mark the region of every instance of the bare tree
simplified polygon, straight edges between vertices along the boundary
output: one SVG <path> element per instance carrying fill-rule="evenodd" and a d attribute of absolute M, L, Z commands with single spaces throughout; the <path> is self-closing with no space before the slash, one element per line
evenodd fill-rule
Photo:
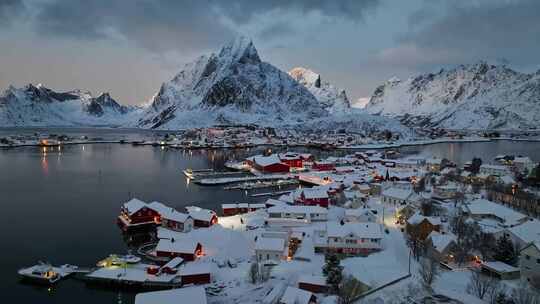
<path fill-rule="evenodd" d="M 344 277 L 340 285 L 338 293 L 339 304 L 352 304 L 359 295 L 368 290 L 367 286 L 363 284 L 351 275 L 347 275 L 349 276 Z"/>
<path fill-rule="evenodd" d="M 467 291 L 468 293 L 477 297 L 483 299 L 488 295 L 498 288 L 500 282 L 495 278 L 483 275 L 479 272 L 473 270 L 470 280 L 469 284 L 467 286 Z"/>
<path fill-rule="evenodd" d="M 536 292 L 528 287 L 526 283 L 522 283 L 517 287 L 512 290 L 511 297 L 513 301 L 514 304 L 540 304 L 540 295 Z"/>
<path fill-rule="evenodd" d="M 259 266 L 257 262 L 252 262 L 249 269 L 248 274 L 248 279 L 250 283 L 255 284 L 258 282 L 259 278 Z"/>
<path fill-rule="evenodd" d="M 432 289 L 432 285 L 438 277 L 439 273 L 438 262 L 434 258 L 430 257 L 423 257 L 420 261 L 420 265 L 419 274 L 422 280 L 423 285 L 426 290 L 431 291 Z"/>

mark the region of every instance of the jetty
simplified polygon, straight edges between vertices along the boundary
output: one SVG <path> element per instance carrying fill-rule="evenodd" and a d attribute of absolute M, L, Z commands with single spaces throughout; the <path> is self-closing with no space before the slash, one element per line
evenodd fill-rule
<path fill-rule="evenodd" d="M 274 196 L 278 196 L 286 194 L 288 194 L 294 191 L 295 190 L 283 190 L 285 191 L 269 192 L 260 193 L 256 193 L 249 195 L 252 197 L 257 197 Z"/>
<path fill-rule="evenodd" d="M 196 183 L 202 185 L 222 185 L 226 184 L 239 183 L 253 181 L 261 181 L 282 180 L 291 179 L 295 176 L 288 174 L 277 174 L 273 175 L 263 175 L 257 176 L 235 177 L 213 178 L 206 178 L 194 181 Z"/>
<path fill-rule="evenodd" d="M 248 190 L 268 188 L 295 185 L 299 183 L 298 180 L 294 179 L 288 179 L 288 180 L 266 181 L 248 182 L 233 186 L 228 186 L 224 187 L 224 190 Z"/>

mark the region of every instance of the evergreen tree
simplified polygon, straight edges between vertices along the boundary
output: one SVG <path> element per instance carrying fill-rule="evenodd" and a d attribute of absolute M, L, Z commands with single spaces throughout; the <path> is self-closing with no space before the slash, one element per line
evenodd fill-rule
<path fill-rule="evenodd" d="M 517 258 L 517 254 L 514 246 L 510 239 L 504 233 L 503 236 L 498 239 L 495 246 L 494 255 L 493 254 L 494 259 L 508 264 L 515 264 Z"/>
<path fill-rule="evenodd" d="M 336 293 L 339 291 L 339 287 L 343 277 L 342 272 L 343 268 L 340 264 L 340 262 L 336 254 L 328 253 L 325 257 L 326 262 L 323 268 L 323 273 L 326 278 L 326 282 L 330 288 L 331 292 Z"/>

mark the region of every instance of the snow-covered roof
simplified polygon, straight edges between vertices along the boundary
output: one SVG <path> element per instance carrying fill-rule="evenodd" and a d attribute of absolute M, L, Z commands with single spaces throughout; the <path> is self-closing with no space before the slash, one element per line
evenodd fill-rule
<path fill-rule="evenodd" d="M 453 234 L 442 234 L 438 232 L 435 231 L 431 232 L 431 233 L 428 238 L 431 239 L 432 244 L 434 249 L 438 251 L 439 252 L 443 252 L 448 246 L 454 242 L 455 242 L 456 238 Z"/>
<path fill-rule="evenodd" d="M 128 214 L 131 215 L 135 213 L 141 209 L 148 206 L 147 205 L 145 202 L 144 202 L 136 198 L 134 198 L 129 201 L 125 203 L 124 203 L 123 207 L 127 210 Z"/>
<path fill-rule="evenodd" d="M 164 265 L 163 264 L 162 268 L 168 267 L 169 268 L 176 268 L 184 262 L 184 259 L 180 257 L 175 257 L 172 259 Z"/>
<path fill-rule="evenodd" d="M 363 215 L 370 216 L 374 216 L 374 214 L 368 209 L 362 208 L 358 208 L 356 209 L 345 209 L 345 216 L 356 217 L 362 216 Z"/>
<path fill-rule="evenodd" d="M 303 290 L 298 288 L 288 286 L 285 292 L 281 299 L 280 298 L 280 303 L 285 304 L 309 304 L 310 300 L 311 299 L 313 295 L 311 292 Z"/>
<path fill-rule="evenodd" d="M 211 210 L 207 209 L 203 209 L 199 207 L 191 206 L 189 206 L 185 208 L 187 209 L 188 213 L 193 219 L 203 221 L 210 222 L 213 216 L 215 216 L 215 212 Z"/>
<path fill-rule="evenodd" d="M 161 291 L 147 292 L 137 294 L 135 298 L 135 304 L 175 304 L 179 303 L 179 299 L 181 299 L 181 302 L 193 304 L 207 304 L 207 301 L 205 289 L 201 286 L 194 287 L 187 287 L 168 290 Z"/>
<path fill-rule="evenodd" d="M 345 223 L 342 225 L 336 222 L 329 222 L 327 225 L 327 233 L 328 237 L 344 237 L 350 235 L 352 235 L 358 238 L 365 238 L 380 239 L 383 237 L 381 224 L 375 223 Z"/>
<path fill-rule="evenodd" d="M 278 206 L 274 206 L 267 209 L 268 214 L 269 213 L 290 213 L 315 214 L 327 214 L 328 210 L 325 208 L 318 206 L 312 206 L 290 205 L 280 205 Z"/>
<path fill-rule="evenodd" d="M 440 225 L 441 223 L 441 221 L 439 217 L 430 217 L 421 215 L 419 212 L 417 212 L 407 220 L 408 223 L 414 225 L 420 224 L 422 221 L 426 220 L 433 225 Z"/>
<path fill-rule="evenodd" d="M 304 283 L 321 286 L 326 286 L 326 280 L 324 276 L 318 275 L 301 275 L 298 280 L 298 283 Z"/>
<path fill-rule="evenodd" d="M 156 251 L 168 252 L 181 253 L 187 253 L 191 254 L 195 253 L 197 246 L 199 243 L 188 237 L 182 237 L 184 238 L 174 239 L 174 242 L 170 239 L 160 239 L 156 247 Z"/>
<path fill-rule="evenodd" d="M 504 206 L 490 201 L 485 199 L 478 199 L 469 203 L 466 207 L 470 214 L 475 215 L 493 215 L 504 221 L 508 225 L 512 226 L 517 224 L 528 216 L 522 214 Z"/>
<path fill-rule="evenodd" d="M 211 273 L 211 267 L 209 263 L 205 262 L 189 262 L 184 265 L 180 268 L 178 273 L 182 276 L 191 275 L 202 274 L 206 274 Z"/>
<path fill-rule="evenodd" d="M 308 188 L 303 190 L 304 197 L 307 199 L 326 198 L 328 198 L 328 194 L 326 188 L 321 188 L 315 187 L 317 188 Z"/>
<path fill-rule="evenodd" d="M 382 196 L 390 197 L 393 198 L 401 200 L 406 200 L 410 197 L 412 193 L 412 189 L 405 189 L 392 187 L 387 189 L 382 192 Z"/>
<path fill-rule="evenodd" d="M 181 223 L 184 223 L 189 217 L 190 219 L 190 215 L 185 213 L 180 212 L 172 208 L 166 208 L 159 213 L 161 213 L 161 217 L 165 219 L 170 220 Z"/>
<path fill-rule="evenodd" d="M 276 251 L 282 252 L 283 251 L 285 247 L 285 243 L 284 239 L 278 238 L 273 238 L 259 237 L 256 242 L 255 245 L 255 250 Z"/>
<path fill-rule="evenodd" d="M 536 220 L 532 220 L 524 222 L 525 223 L 506 229 L 521 240 L 526 243 L 535 242 L 540 242 L 540 221 Z"/>
<path fill-rule="evenodd" d="M 490 269 L 500 273 L 516 272 L 521 270 L 518 268 L 499 261 L 492 261 L 490 262 L 484 262 L 483 261 L 482 266 Z"/>
<path fill-rule="evenodd" d="M 269 156 L 257 156 L 253 157 L 253 161 L 257 164 L 261 166 L 268 166 L 274 164 L 281 163 L 281 161 L 279 157 L 275 154 L 273 154 Z"/>
<path fill-rule="evenodd" d="M 147 205 L 147 207 L 153 210 L 158 212 L 158 213 L 162 214 L 162 212 L 166 212 L 166 210 L 170 209 L 170 208 L 163 204 L 159 202 L 155 201 L 153 201 Z"/>

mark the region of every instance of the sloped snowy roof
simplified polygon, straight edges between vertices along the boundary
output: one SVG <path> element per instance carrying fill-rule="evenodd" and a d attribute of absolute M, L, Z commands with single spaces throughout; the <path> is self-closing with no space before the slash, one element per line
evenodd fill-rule
<path fill-rule="evenodd" d="M 283 239 L 279 238 L 271 238 L 259 237 L 256 242 L 255 245 L 255 250 L 259 250 L 276 251 L 282 252 L 284 250 L 285 246 L 285 242 Z"/>
<path fill-rule="evenodd" d="M 417 212 L 407 220 L 408 223 L 414 225 L 420 224 L 422 221 L 426 220 L 432 224 L 433 225 L 439 225 L 442 223 L 441 222 L 440 218 L 436 217 L 430 217 L 421 215 L 419 212 Z"/>
<path fill-rule="evenodd" d="M 490 214 L 495 216 L 499 218 L 504 221 L 508 225 L 515 225 L 528 216 L 522 214 L 504 206 L 490 201 L 485 199 L 478 199 L 469 203 L 466 207 L 472 215 L 483 215 Z"/>
<path fill-rule="evenodd" d="M 176 221 L 174 222 L 184 223 L 189 217 L 190 219 L 190 215 L 185 213 L 180 212 L 172 208 L 168 208 L 164 210 L 161 213 L 162 218 L 169 220 Z"/>
<path fill-rule="evenodd" d="M 201 286 L 197 286 L 195 287 L 187 287 L 168 290 L 161 291 L 147 292 L 137 294 L 135 298 L 135 304 L 175 304 L 179 303 L 179 298 L 183 302 L 191 304 L 207 304 L 207 301 L 205 289 Z"/>
<path fill-rule="evenodd" d="M 187 263 L 179 269 L 179 274 L 183 276 L 188 275 L 204 274 L 208 274 L 211 273 L 211 267 L 209 263 L 205 262 L 191 262 Z"/>
<path fill-rule="evenodd" d="M 275 154 L 273 154 L 269 156 L 255 156 L 253 159 L 253 161 L 257 164 L 261 166 L 268 166 L 274 164 L 281 163 L 281 161 L 277 155 Z"/>
<path fill-rule="evenodd" d="M 387 189 L 382 192 L 382 196 L 384 196 L 393 198 L 401 200 L 407 200 L 412 194 L 413 193 L 411 189 L 404 189 L 392 187 L 388 189 Z"/>
<path fill-rule="evenodd" d="M 298 283 L 304 283 L 321 286 L 326 286 L 326 278 L 320 275 L 301 275 L 298 280 Z"/>
<path fill-rule="evenodd" d="M 527 221 L 522 224 L 506 229 L 523 241 L 527 243 L 534 242 L 540 242 L 540 221 L 536 220 L 530 220 L 532 221 Z"/>
<path fill-rule="evenodd" d="M 342 225 L 336 222 L 329 222 L 327 225 L 327 233 L 328 237 L 344 237 L 351 234 L 358 238 L 366 238 L 379 239 L 383 237 L 381 224 L 375 223 L 345 223 Z"/>
<path fill-rule="evenodd" d="M 161 214 L 170 208 L 163 204 L 159 202 L 155 201 L 152 202 L 147 205 L 148 209 L 149 208 L 156 211 Z"/>
<path fill-rule="evenodd" d="M 304 197 L 308 199 L 324 198 L 328 198 L 328 194 L 326 188 L 320 188 L 316 187 L 318 188 L 308 188 L 303 190 Z"/>
<path fill-rule="evenodd" d="M 448 246 L 454 242 L 455 242 L 456 238 L 454 235 L 450 234 L 442 234 L 438 232 L 434 231 L 427 237 L 430 238 L 432 242 L 433 246 L 433 248 L 437 250 L 439 252 L 443 252 Z"/>
<path fill-rule="evenodd" d="M 279 206 L 274 206 L 267 209 L 268 214 L 269 213 L 295 213 L 316 214 L 327 214 L 328 210 L 325 208 L 318 206 L 311 206 L 289 205 L 281 205 Z"/>
<path fill-rule="evenodd" d="M 168 252 L 179 253 L 185 253 L 194 254 L 199 243 L 188 237 L 182 237 L 184 238 L 174 239 L 174 242 L 170 239 L 160 239 L 156 247 L 156 251 Z"/>
<path fill-rule="evenodd" d="M 144 207 L 147 207 L 147 204 L 144 202 L 136 198 L 134 198 L 129 201 L 125 203 L 124 204 L 124 208 L 128 211 L 129 215 L 131 215 L 135 213 Z"/>
<path fill-rule="evenodd" d="M 281 299 L 280 298 L 280 303 L 285 304 L 309 304 L 310 300 L 313 295 L 311 292 L 303 290 L 298 288 L 288 286 L 285 292 Z"/>

